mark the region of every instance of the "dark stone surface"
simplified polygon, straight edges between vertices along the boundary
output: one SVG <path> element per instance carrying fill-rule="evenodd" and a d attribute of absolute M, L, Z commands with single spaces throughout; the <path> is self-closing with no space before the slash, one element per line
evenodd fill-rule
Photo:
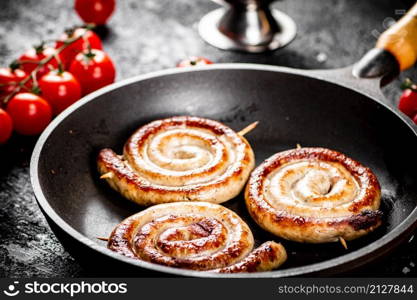
<path fill-rule="evenodd" d="M 269 54 L 255 55 L 220 51 L 207 45 L 199 38 L 196 28 L 197 22 L 203 15 L 217 6 L 208 0 L 119 0 L 117 10 L 104 33 L 104 46 L 116 63 L 119 80 L 135 75 L 175 66 L 176 62 L 186 56 L 195 54 L 205 56 L 216 62 L 244 62 L 261 63 L 308 69 L 342 67 L 353 63 L 375 44 L 377 34 L 382 31 L 391 18 L 398 18 L 397 10 L 408 9 L 414 1 L 339 1 L 315 1 L 289 0 L 273 4 L 293 17 L 298 25 L 298 34 L 294 42 L 284 49 Z M 0 277 L 7 277 L 71 277 L 92 275 L 95 271 L 82 269 L 63 248 L 53 235 L 35 201 L 30 183 L 28 168 L 32 149 L 36 139 L 14 136 L 8 144 L 0 147 Z M 72 9 L 72 1 L 25 0 L 0 0 L 0 65 L 6 65 L 27 48 L 43 39 L 56 38 L 65 28 L 81 22 Z M 417 276 L 417 237 L 400 247 L 382 261 L 350 274 L 354 276 Z M 390 101 L 395 102 L 400 93 L 399 82 L 407 76 L 417 78 L 417 68 L 412 68 L 383 90 Z"/>

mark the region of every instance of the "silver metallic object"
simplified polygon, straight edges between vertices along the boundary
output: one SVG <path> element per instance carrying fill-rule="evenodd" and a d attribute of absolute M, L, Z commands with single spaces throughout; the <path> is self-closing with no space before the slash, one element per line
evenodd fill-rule
<path fill-rule="evenodd" d="M 271 10 L 268 5 L 275 0 L 211 0 L 226 7 L 220 8 L 209 13 L 203 17 L 199 24 L 199 33 L 204 40 L 215 47 L 226 50 L 235 50 L 256 53 L 277 49 L 286 45 L 293 40 L 296 34 L 296 24 L 290 17 L 282 12 L 275 9 Z"/>

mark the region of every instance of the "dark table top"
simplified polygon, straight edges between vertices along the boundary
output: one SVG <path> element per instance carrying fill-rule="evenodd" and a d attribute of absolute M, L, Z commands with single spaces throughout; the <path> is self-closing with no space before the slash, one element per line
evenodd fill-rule
<path fill-rule="evenodd" d="M 273 6 L 291 15 L 298 25 L 298 34 L 295 40 L 285 48 L 271 53 L 255 55 L 222 51 L 205 44 L 200 38 L 196 29 L 199 18 L 218 6 L 209 0 L 119 0 L 117 10 L 109 23 L 108 32 L 103 31 L 105 48 L 117 65 L 117 80 L 157 70 L 174 67 L 178 60 L 189 55 L 202 55 L 216 62 L 243 62 L 260 63 L 307 69 L 322 68 L 335 68 L 352 64 L 374 45 L 376 38 L 392 18 L 397 19 L 402 10 L 410 8 L 413 1 L 389 1 L 385 0 L 371 1 L 336 0 L 320 1 L 296 0 L 275 2 Z M 14 136 L 8 144 L 0 147 L 0 277 L 67 277 L 88 276 L 92 274 L 90 270 L 83 269 L 63 248 L 49 228 L 35 200 L 30 183 L 29 172 L 30 157 L 36 138 Z M 0 0 L 0 65 L 6 65 L 26 49 L 41 40 L 57 38 L 64 29 L 80 22 L 72 7 L 73 1 L 25 0 Z M 411 238 L 383 260 L 351 274 L 353 276 L 384 276 L 401 277 L 417 275 L 417 238 Z M 390 101 L 397 101 L 400 91 L 399 84 L 406 76 L 417 79 L 417 68 L 413 68 L 382 90 Z"/>

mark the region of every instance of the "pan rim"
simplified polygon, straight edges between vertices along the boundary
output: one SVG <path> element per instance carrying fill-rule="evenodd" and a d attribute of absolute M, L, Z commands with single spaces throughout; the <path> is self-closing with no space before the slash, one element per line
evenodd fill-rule
<path fill-rule="evenodd" d="M 101 95 L 130 84 L 137 82 L 168 75 L 190 72 L 202 72 L 210 70 L 250 70 L 288 73 L 303 76 L 337 85 L 357 92 L 385 107 L 406 123 L 417 137 L 417 128 L 412 122 L 388 105 L 368 94 L 357 89 L 330 80 L 312 73 L 319 70 L 305 70 L 276 66 L 257 64 L 235 63 L 227 64 L 216 64 L 208 66 L 185 68 L 177 68 L 157 71 L 132 77 L 102 88 L 84 97 L 68 108 L 53 120 L 40 136 L 33 150 L 30 165 L 30 177 L 32 186 L 37 202 L 45 216 L 72 238 L 93 250 L 115 260 L 142 268 L 167 274 L 180 276 L 195 277 L 248 278 L 273 278 L 306 275 L 328 271 L 328 274 L 335 273 L 335 268 L 340 267 L 345 270 L 360 266 L 385 254 L 388 250 L 384 252 L 379 251 L 379 255 L 371 256 L 374 251 L 383 249 L 389 244 L 395 244 L 408 235 L 413 229 L 417 228 L 417 207 L 399 224 L 390 232 L 368 245 L 350 253 L 328 260 L 304 266 L 266 272 L 233 274 L 220 274 L 172 268 L 122 256 L 100 245 L 78 231 L 69 224 L 52 208 L 42 190 L 38 174 L 38 166 L 42 150 L 49 137 L 56 127 L 74 111 Z M 337 71 L 338 69 L 324 71 Z"/>

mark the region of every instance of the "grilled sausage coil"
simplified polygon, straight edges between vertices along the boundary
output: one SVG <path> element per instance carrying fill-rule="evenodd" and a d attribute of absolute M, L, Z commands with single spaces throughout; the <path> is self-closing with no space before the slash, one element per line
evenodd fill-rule
<path fill-rule="evenodd" d="M 220 205 L 204 202 L 178 202 L 174 203 L 155 205 L 126 219 L 116 227 L 112 233 L 108 242 L 109 249 L 129 257 L 171 267 L 223 273 L 250 272 L 271 270 L 281 265 L 287 258 L 286 251 L 282 245 L 274 242 L 266 242 L 253 251 L 254 238 L 247 224 L 236 214 L 230 210 Z"/>
<path fill-rule="evenodd" d="M 111 187 L 118 191 L 125 197 L 139 204 L 148 206 L 163 203 L 181 201 L 205 201 L 215 203 L 221 203 L 235 197 L 243 188 L 254 166 L 254 154 L 249 144 L 244 137 L 238 134 L 228 127 L 216 121 L 195 117 L 174 117 L 152 122 L 138 129 L 125 144 L 123 156 L 119 156 L 110 149 L 104 149 L 100 152 L 97 160 L 99 172 L 103 174 L 110 174 L 105 178 Z"/>
<path fill-rule="evenodd" d="M 302 148 L 277 153 L 265 161 L 253 171 L 246 187 L 245 194 L 246 205 L 252 217 L 262 228 L 280 237 L 299 242 L 319 243 L 336 241 L 340 238 L 351 240 L 364 235 L 372 231 L 380 225 L 382 213 L 378 210 L 380 205 L 381 193 L 380 186 L 376 177 L 371 170 L 350 158 L 338 152 L 322 148 Z"/>

